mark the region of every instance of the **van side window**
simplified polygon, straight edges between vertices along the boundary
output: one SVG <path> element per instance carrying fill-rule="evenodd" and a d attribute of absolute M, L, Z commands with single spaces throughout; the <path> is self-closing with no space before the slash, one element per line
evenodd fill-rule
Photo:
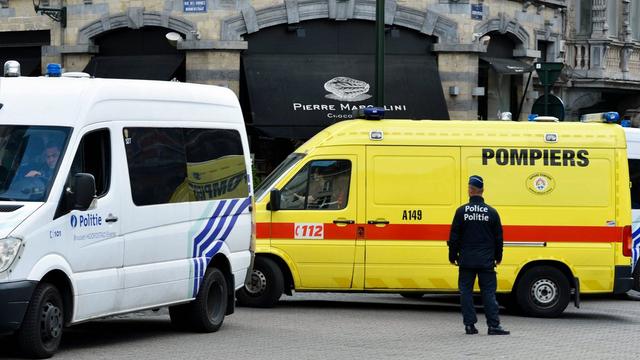
<path fill-rule="evenodd" d="M 170 128 L 125 128 L 123 132 L 133 201 L 135 205 L 141 206 L 185 201 L 181 198 L 179 190 L 187 177 L 183 133 L 182 129 Z"/>
<path fill-rule="evenodd" d="M 189 193 L 189 201 L 198 201 L 215 199 L 246 198 L 249 194 L 247 172 L 240 134 L 237 130 L 219 129 L 184 129 L 185 133 L 186 164 Z"/>
<path fill-rule="evenodd" d="M 631 184 L 631 199 L 632 209 L 640 209 L 640 160 L 636 159 L 629 159 L 629 176 Z"/>
<path fill-rule="evenodd" d="M 88 173 L 94 175 L 96 186 L 96 195 L 98 198 L 107 194 L 110 186 L 111 172 L 111 156 L 110 133 L 108 129 L 101 129 L 90 132 L 84 135 L 75 154 L 73 162 L 65 184 L 65 191 L 68 189 L 74 192 L 74 188 L 73 180 L 76 173 Z M 63 200 L 60 205 L 56 214 L 56 218 L 67 213 L 72 209 L 74 204 L 69 203 L 70 198 L 63 196 Z"/>
<path fill-rule="evenodd" d="M 249 196 L 248 175 L 240 133 L 236 130 L 224 129 L 143 128 L 142 128 L 125 128 L 123 132 L 127 158 L 133 202 L 138 206 L 219 199 L 242 198 Z"/>
<path fill-rule="evenodd" d="M 319 160 L 311 162 L 301 169 L 283 188 L 281 192 L 281 210 L 337 210 L 346 208 L 348 200 L 351 169 L 351 162 L 348 160 Z"/>

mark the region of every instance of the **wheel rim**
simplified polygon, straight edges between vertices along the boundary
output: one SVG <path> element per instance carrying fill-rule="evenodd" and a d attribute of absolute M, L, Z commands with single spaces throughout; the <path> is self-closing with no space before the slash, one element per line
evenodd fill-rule
<path fill-rule="evenodd" d="M 538 279 L 533 285 L 531 289 L 531 294 L 534 300 L 538 305 L 546 307 L 550 307 L 556 303 L 559 295 L 558 287 L 556 283 L 549 279 Z"/>
<path fill-rule="evenodd" d="M 41 338 L 45 344 L 53 342 L 61 336 L 63 325 L 63 317 L 61 309 L 57 306 L 51 302 L 46 302 L 42 309 L 41 318 Z"/>
<path fill-rule="evenodd" d="M 207 298 L 207 306 L 209 314 L 210 319 L 214 321 L 219 318 L 223 310 L 222 306 L 225 295 L 223 285 L 219 282 L 215 282 L 210 286 Z"/>
<path fill-rule="evenodd" d="M 246 289 L 249 294 L 253 296 L 258 296 L 265 292 L 267 285 L 267 280 L 265 274 L 259 270 L 255 269 L 252 272 L 250 282 L 246 285 Z"/>

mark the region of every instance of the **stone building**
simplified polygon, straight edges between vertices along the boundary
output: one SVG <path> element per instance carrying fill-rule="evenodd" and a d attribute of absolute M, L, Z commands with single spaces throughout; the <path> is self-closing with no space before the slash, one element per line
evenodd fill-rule
<path fill-rule="evenodd" d="M 640 0 L 575 0 L 569 2 L 567 21 L 568 26 L 566 46 L 566 63 L 564 99 L 569 113 L 575 117 L 582 113 L 604 111 L 617 111 L 633 118 L 635 126 L 640 126 Z"/>
<path fill-rule="evenodd" d="M 38 75 L 46 72 L 46 63 L 61 63 L 65 71 L 84 71 L 98 77 L 115 77 L 186 81 L 226 86 L 238 93 L 245 115 L 254 150 L 258 158 L 278 160 L 291 151 L 296 141 L 305 139 L 329 124 L 351 116 L 353 109 L 373 104 L 375 1 L 371 0 L 67 0 L 0 0 L 0 61 L 16 58 L 23 64 L 23 75 Z M 603 0 L 592 0 L 594 20 L 589 30 L 577 25 L 589 22 L 580 16 L 585 10 L 561 0 L 386 0 L 385 11 L 385 104 L 389 118 L 478 119 L 497 119 L 501 112 L 510 112 L 514 118 L 525 119 L 540 92 L 534 75 L 532 85 L 524 92 L 533 61 L 571 62 L 571 77 L 559 83 L 555 91 L 570 96 L 570 106 L 588 106 L 604 97 L 595 91 L 595 85 L 628 84 L 638 77 L 638 49 L 630 44 L 635 26 L 626 24 L 631 12 L 628 0 L 620 0 L 618 31 L 615 39 L 610 36 L 614 31 L 600 15 Z M 44 8 L 66 9 L 66 24 L 34 12 L 34 4 Z M 589 81 L 612 73 L 611 81 Z M 166 35 L 170 32 L 176 33 L 170 42 Z M 571 40 L 565 41 L 565 33 L 571 33 Z M 263 164 L 266 170 L 274 164 Z M 580 90 L 568 90 L 569 85 Z"/>

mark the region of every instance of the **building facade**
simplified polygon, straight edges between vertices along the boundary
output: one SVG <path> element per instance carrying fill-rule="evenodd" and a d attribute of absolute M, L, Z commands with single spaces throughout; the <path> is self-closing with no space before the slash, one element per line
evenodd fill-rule
<path fill-rule="evenodd" d="M 602 111 L 617 111 L 632 118 L 636 128 L 640 123 L 640 0 L 576 0 L 569 3 L 567 19 L 568 23 L 566 47 L 566 80 L 564 93 L 567 109 L 576 116 L 582 113 Z"/>
<path fill-rule="evenodd" d="M 306 139 L 327 125 L 351 116 L 354 109 L 374 103 L 375 0 L 369 0 L 51 0 L 0 0 L 0 61 L 17 58 L 23 65 L 23 75 L 38 75 L 46 72 L 46 63 L 61 63 L 65 71 L 84 71 L 98 77 L 115 77 L 184 81 L 227 86 L 239 95 L 257 158 L 277 161 L 290 152 L 298 141 Z M 565 62 L 570 65 L 553 90 L 565 100 L 568 116 L 573 116 L 607 98 L 605 88 L 618 87 L 630 91 L 640 84 L 640 48 L 635 40 L 640 27 L 632 20 L 639 7 L 626 0 L 385 0 L 385 104 L 389 118 L 475 119 L 498 119 L 508 112 L 512 118 L 525 119 L 541 92 L 535 73 L 527 88 L 531 66 L 536 61 Z M 34 6 L 66 10 L 66 24 L 34 11 Z M 609 9 L 609 3 L 616 3 L 615 17 Z M 268 170 L 273 164 L 260 165 Z"/>

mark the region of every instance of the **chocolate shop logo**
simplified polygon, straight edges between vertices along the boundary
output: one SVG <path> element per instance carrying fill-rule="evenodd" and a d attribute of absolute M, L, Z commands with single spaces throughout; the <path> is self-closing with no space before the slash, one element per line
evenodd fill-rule
<path fill-rule="evenodd" d="M 324 83 L 324 87 L 330 94 L 325 95 L 326 98 L 334 100 L 352 102 L 363 101 L 371 98 L 371 95 L 367 94 L 371 86 L 366 82 L 347 77 L 336 77 Z"/>

